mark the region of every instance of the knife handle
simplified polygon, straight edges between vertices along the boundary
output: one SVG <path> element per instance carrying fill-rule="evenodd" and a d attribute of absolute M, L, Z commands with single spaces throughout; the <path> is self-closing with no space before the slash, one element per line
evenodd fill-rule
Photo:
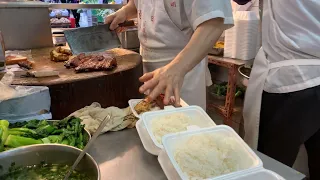
<path fill-rule="evenodd" d="M 126 21 L 122 23 L 119 24 L 119 27 L 124 27 L 135 26 L 135 24 L 134 20 L 129 20 L 127 21 Z"/>

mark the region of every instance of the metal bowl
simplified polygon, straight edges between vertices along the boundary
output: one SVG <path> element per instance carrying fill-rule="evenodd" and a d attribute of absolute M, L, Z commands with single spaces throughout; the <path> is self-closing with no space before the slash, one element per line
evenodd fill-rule
<path fill-rule="evenodd" d="M 72 165 L 78 156 L 81 152 L 79 149 L 69 146 L 57 144 L 42 144 L 38 145 L 34 145 L 17 148 L 0 153 L 0 175 L 6 174 L 14 162 L 16 167 L 23 166 L 37 165 L 42 163 L 55 164 L 64 164 L 72 166 Z M 76 169 L 77 170 L 86 174 L 93 179 L 100 180 L 100 172 L 99 167 L 95 160 L 87 153 L 80 162 Z"/>
<path fill-rule="evenodd" d="M 251 73 L 251 68 L 244 67 L 246 66 L 244 65 L 243 65 L 239 67 L 238 70 L 238 71 L 242 77 L 241 81 L 244 86 L 247 87 L 248 85 L 249 79 L 250 77 L 246 74 L 248 73 L 244 72 L 247 68 L 247 71 L 249 68 Z"/>

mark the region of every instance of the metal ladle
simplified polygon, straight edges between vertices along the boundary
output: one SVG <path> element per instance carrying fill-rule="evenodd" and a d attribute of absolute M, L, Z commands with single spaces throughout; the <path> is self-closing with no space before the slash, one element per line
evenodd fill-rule
<path fill-rule="evenodd" d="M 93 135 L 91 139 L 84 148 L 80 155 L 79 155 L 74 163 L 71 168 L 66 175 L 65 174 L 64 180 L 68 180 L 69 177 L 81 160 L 87 152 L 90 147 L 96 139 L 100 134 L 103 129 L 108 121 L 110 120 L 111 116 L 109 115 L 107 116 L 106 116 L 99 126 L 95 133 Z"/>

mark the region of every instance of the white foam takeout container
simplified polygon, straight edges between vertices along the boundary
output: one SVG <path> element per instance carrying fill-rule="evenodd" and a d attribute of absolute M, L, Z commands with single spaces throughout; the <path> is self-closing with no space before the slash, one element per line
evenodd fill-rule
<path fill-rule="evenodd" d="M 222 125 L 217 126 L 209 128 L 204 128 L 196 130 L 183 132 L 167 135 L 162 138 L 163 145 L 166 152 L 173 166 L 179 175 L 181 179 L 186 180 L 192 179 L 188 175 L 181 170 L 178 164 L 174 158 L 174 153 L 177 147 L 181 146 L 185 142 L 193 135 L 206 134 L 215 134 L 219 133 L 227 137 L 232 137 L 236 139 L 239 146 L 238 147 L 244 151 L 247 156 L 249 160 L 248 162 L 242 162 L 244 163 L 248 163 L 251 165 L 246 169 L 215 177 L 207 179 L 210 180 L 218 180 L 235 178 L 248 173 L 259 170 L 263 168 L 263 164 L 261 160 L 250 148 L 232 128 Z"/>
<path fill-rule="evenodd" d="M 134 108 L 139 102 L 143 100 L 144 99 L 132 99 L 128 101 L 129 106 L 134 115 L 138 118 L 141 118 L 142 114 L 139 115 L 135 110 Z M 181 99 L 180 98 L 180 103 L 182 107 L 189 106 Z M 172 109 L 176 107 L 169 105 L 171 106 L 166 106 L 165 105 L 164 110 L 168 109 Z M 158 110 L 153 110 L 155 111 L 159 111 L 160 109 Z M 153 112 L 152 110 L 151 112 Z"/>
<path fill-rule="evenodd" d="M 202 108 L 198 106 L 186 106 L 188 107 L 184 107 L 171 109 L 161 111 L 147 112 L 143 114 L 141 118 L 147 130 L 147 131 L 153 142 L 158 148 L 162 149 L 163 145 L 158 142 L 153 134 L 151 126 L 153 121 L 154 120 L 159 117 L 177 113 L 182 113 L 190 117 L 191 121 L 192 121 L 191 124 L 201 128 L 213 127 L 217 125 L 214 122 Z"/>

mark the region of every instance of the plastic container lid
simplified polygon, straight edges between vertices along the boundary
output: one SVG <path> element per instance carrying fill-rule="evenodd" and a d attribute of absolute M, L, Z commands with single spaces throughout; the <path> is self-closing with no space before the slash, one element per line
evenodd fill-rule
<path fill-rule="evenodd" d="M 190 117 L 190 118 L 192 122 L 189 124 L 194 125 L 195 125 L 201 128 L 205 128 L 209 127 L 216 126 L 216 125 L 213 121 L 201 107 L 195 106 L 187 106 L 189 107 L 184 107 L 171 109 L 167 110 L 150 112 L 145 112 L 147 113 L 142 114 L 142 120 L 152 140 L 157 147 L 162 148 L 163 148 L 163 144 L 162 146 L 156 139 L 151 129 L 152 121 L 156 118 L 163 116 L 170 115 L 168 114 L 182 113 Z"/>
<path fill-rule="evenodd" d="M 254 171 L 246 174 L 240 175 L 236 177 L 229 179 L 232 180 L 285 180 L 284 178 L 272 171 L 264 169 L 262 169 L 260 170 Z"/>
<path fill-rule="evenodd" d="M 153 142 L 144 125 L 144 124 L 141 119 L 137 121 L 136 126 L 137 131 L 142 143 L 145 150 L 151 154 L 157 156 L 159 155 L 162 149 L 156 146 Z"/>
<path fill-rule="evenodd" d="M 181 178 L 182 180 L 192 179 L 188 175 L 181 170 L 178 164 L 174 158 L 174 153 L 177 147 L 178 147 L 192 136 L 202 134 L 223 134 L 224 136 L 233 137 L 236 139 L 240 149 L 241 149 L 245 152 L 247 156 L 250 161 L 242 162 L 250 164 L 249 168 L 242 170 L 219 176 L 208 179 L 211 180 L 218 180 L 237 177 L 256 170 L 262 169 L 263 164 L 261 160 L 250 148 L 233 129 L 227 126 L 222 125 L 214 127 L 200 129 L 193 131 L 189 131 L 172 134 L 163 136 L 163 142 L 164 148 L 168 155 L 171 162 Z"/>

